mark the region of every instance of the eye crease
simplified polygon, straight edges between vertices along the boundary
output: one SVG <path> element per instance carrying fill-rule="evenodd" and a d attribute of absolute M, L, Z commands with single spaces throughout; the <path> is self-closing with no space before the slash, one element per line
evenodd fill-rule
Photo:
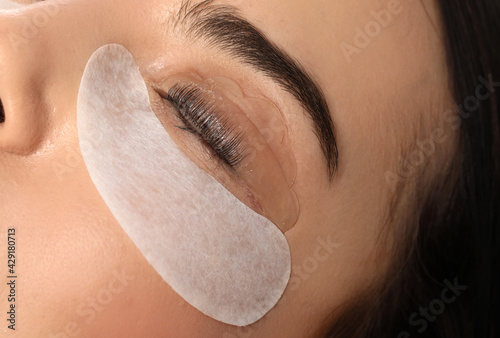
<path fill-rule="evenodd" d="M 227 118 L 221 118 L 220 114 L 214 105 L 210 103 L 208 99 L 204 97 L 203 91 L 192 85 L 184 85 L 176 84 L 165 94 L 159 94 L 171 104 L 176 111 L 178 119 L 183 123 L 178 128 L 188 131 L 198 136 L 215 154 L 220 160 L 228 165 L 232 168 L 236 168 L 241 163 L 245 156 L 244 150 L 242 146 L 242 136 L 231 123 Z"/>

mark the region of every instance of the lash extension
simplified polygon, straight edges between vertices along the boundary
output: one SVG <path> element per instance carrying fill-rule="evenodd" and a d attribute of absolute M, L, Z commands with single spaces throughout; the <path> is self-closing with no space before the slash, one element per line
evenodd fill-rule
<path fill-rule="evenodd" d="M 221 119 L 220 114 L 211 103 L 203 97 L 202 90 L 192 85 L 187 85 L 183 86 L 178 84 L 172 87 L 168 92 L 165 98 L 177 111 L 177 116 L 184 125 L 177 127 L 188 131 L 199 136 L 215 153 L 220 159 L 231 167 L 236 167 L 240 164 L 244 157 L 243 150 L 241 145 L 242 137 L 241 133 L 236 132 L 228 119 Z"/>

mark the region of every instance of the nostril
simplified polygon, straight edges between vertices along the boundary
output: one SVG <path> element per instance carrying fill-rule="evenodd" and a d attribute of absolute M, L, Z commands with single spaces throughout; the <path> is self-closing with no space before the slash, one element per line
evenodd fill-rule
<path fill-rule="evenodd" d="M 5 121 L 5 113 L 3 105 L 1 99 L 0 102 L 0 123 L 6 122 Z"/>

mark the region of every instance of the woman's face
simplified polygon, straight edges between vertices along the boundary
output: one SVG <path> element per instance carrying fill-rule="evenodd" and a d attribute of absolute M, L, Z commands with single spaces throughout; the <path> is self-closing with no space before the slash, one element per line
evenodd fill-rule
<path fill-rule="evenodd" d="M 187 33 L 187 28 L 198 20 L 181 10 L 182 0 L 63 0 L 29 5 L 21 10 L 0 12 L 0 98 L 5 110 L 5 122 L 0 124 L 0 206 L 2 243 L 6 243 L 8 228 L 16 228 L 18 335 L 25 337 L 189 337 L 308 336 L 321 328 L 330 313 L 383 276 L 389 262 L 390 235 L 381 237 L 395 184 L 388 173 L 398 174 L 403 152 L 418 149 L 419 141 L 432 139 L 438 144 L 449 136 L 444 128 L 438 141 L 431 137 L 432 127 L 439 125 L 446 89 L 443 54 L 436 11 L 431 1 L 300 1 L 296 0 L 212 1 L 213 6 L 225 5 L 237 10 L 240 16 L 258 28 L 272 43 L 291 57 L 316 82 L 318 92 L 277 71 L 267 72 L 261 67 L 265 60 L 249 65 L 249 56 L 235 56 L 229 47 L 207 42 L 208 33 L 217 35 L 216 27 L 206 27 L 197 39 Z M 80 81 L 88 59 L 97 48 L 113 42 L 125 46 L 133 55 L 148 86 L 152 106 L 172 138 L 190 158 L 248 205 L 277 223 L 285 217 L 282 208 L 291 188 L 299 203 L 297 220 L 285 234 L 291 248 L 292 277 L 282 299 L 265 318 L 244 330 L 220 323 L 202 314 L 176 294 L 151 267 L 113 217 L 91 181 L 80 152 L 76 122 L 76 104 Z M 258 177 L 247 171 L 230 170 L 206 153 L 192 134 L 173 127 L 158 93 L 176 76 L 219 85 L 223 96 L 236 89 L 248 96 L 272 106 L 271 113 L 262 108 L 244 112 L 258 129 L 273 120 L 280 120 L 279 137 L 266 137 L 267 155 L 256 155 L 247 166 L 253 167 Z M 318 124 L 328 113 L 335 127 L 338 161 L 331 180 L 328 172 L 334 162 L 324 147 L 332 142 L 328 124 Z M 307 105 L 323 91 L 330 112 Z M 7 310 L 6 294 L 2 293 L 2 311 Z M 241 140 L 252 148 L 255 137 Z M 426 154 L 422 167 L 435 155 Z M 260 196 L 254 206 L 249 196 Z M 2 262 L 8 261 L 3 247 Z"/>

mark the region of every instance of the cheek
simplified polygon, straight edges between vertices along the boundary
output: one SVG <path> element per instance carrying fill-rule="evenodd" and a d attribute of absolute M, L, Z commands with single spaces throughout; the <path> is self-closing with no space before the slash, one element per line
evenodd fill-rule
<path fill-rule="evenodd" d="M 15 228 L 17 240 L 18 298 L 19 317 L 23 317 L 23 330 L 29 336 L 44 336 L 61 334 L 92 337 L 113 336 L 140 336 L 146 333 L 152 337 L 160 337 L 162 332 L 189 332 L 193 338 L 198 327 L 192 323 L 206 324 L 207 318 L 184 302 L 157 274 L 142 256 L 114 219 L 93 186 L 84 167 L 76 156 L 68 160 L 78 149 L 67 144 L 42 155 L 20 161 L 9 160 L 0 174 L 3 182 L 0 197 L 0 210 L 5 228 Z M 58 175 L 54 172 L 54 164 L 58 164 L 55 168 L 65 168 Z"/>

